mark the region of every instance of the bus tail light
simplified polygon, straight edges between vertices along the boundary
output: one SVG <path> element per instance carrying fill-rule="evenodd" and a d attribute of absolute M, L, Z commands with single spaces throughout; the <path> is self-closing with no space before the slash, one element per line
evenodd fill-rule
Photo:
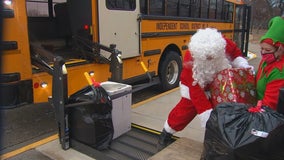
<path fill-rule="evenodd" d="M 48 84 L 45 82 L 43 82 L 40 84 L 41 88 L 47 88 Z"/>
<path fill-rule="evenodd" d="M 45 88 L 49 87 L 48 86 L 48 83 L 46 82 L 40 82 L 42 83 L 35 82 L 33 86 L 34 86 L 35 89 L 39 88 L 39 87 L 44 89 Z"/>

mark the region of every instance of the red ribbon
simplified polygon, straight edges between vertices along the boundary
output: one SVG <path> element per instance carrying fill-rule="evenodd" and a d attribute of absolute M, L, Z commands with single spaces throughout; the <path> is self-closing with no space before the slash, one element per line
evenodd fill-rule
<path fill-rule="evenodd" d="M 265 111 L 261 108 L 262 104 L 262 101 L 260 100 L 256 103 L 258 104 L 254 107 L 249 108 L 248 111 L 252 113 L 259 113 Z"/>

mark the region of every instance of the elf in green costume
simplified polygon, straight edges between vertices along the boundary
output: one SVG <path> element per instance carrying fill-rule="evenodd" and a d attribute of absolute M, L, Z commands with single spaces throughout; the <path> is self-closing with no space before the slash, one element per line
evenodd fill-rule
<path fill-rule="evenodd" d="M 278 98 L 279 94 L 279 89 L 284 87 L 284 16 L 278 16 L 271 19 L 269 23 L 269 28 L 266 34 L 261 38 L 260 43 L 262 59 L 259 66 L 256 76 L 256 81 L 257 99 L 262 101 L 262 105 L 268 106 L 275 110 L 277 109 Z"/>

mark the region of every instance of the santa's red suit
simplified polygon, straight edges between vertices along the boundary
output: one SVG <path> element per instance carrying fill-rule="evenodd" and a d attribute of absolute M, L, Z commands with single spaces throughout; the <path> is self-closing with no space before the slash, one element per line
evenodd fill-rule
<path fill-rule="evenodd" d="M 206 92 L 208 86 L 208 82 L 203 88 L 199 83 L 194 83 L 195 80 L 193 76 L 194 74 L 194 68 L 193 70 L 194 62 L 193 63 L 194 56 L 192 56 L 190 45 L 188 51 L 187 49 L 184 59 L 183 68 L 180 79 L 181 80 L 180 84 L 181 98 L 177 105 L 172 109 L 169 115 L 167 120 L 164 125 L 164 130 L 168 133 L 172 134 L 183 129 L 193 120 L 196 115 L 200 118 L 202 127 L 205 127 L 206 122 L 208 119 L 212 110 L 212 105 L 208 98 L 209 95 Z M 225 37 L 221 36 L 224 40 L 224 45 L 223 49 L 225 52 L 224 59 L 228 60 L 231 67 L 240 68 L 251 68 L 246 59 L 242 57 L 242 53 L 235 43 Z M 199 52 L 200 49 L 204 50 L 204 47 L 208 47 L 210 50 L 210 46 L 204 46 L 203 44 L 197 43 L 202 48 L 197 48 L 195 52 Z M 199 56 L 204 53 L 195 53 Z M 223 57 L 219 57 L 218 53 L 216 53 L 219 59 Z M 217 57 L 213 54 L 211 58 Z M 211 63 L 209 59 L 207 62 Z M 218 63 L 214 66 L 219 65 Z M 209 50 L 205 52 L 210 52 Z M 212 55 L 207 56 L 207 58 Z"/>

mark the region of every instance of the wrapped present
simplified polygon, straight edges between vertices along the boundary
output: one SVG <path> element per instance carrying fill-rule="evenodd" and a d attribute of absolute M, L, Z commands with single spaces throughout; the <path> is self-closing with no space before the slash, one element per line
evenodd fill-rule
<path fill-rule="evenodd" d="M 215 106 L 220 103 L 227 102 L 234 102 L 255 105 L 256 103 L 255 80 L 254 76 L 249 69 L 237 68 L 230 68 L 232 69 L 227 69 L 223 70 L 216 74 L 216 75 L 213 81 L 210 86 L 211 100 L 212 104 Z"/>

